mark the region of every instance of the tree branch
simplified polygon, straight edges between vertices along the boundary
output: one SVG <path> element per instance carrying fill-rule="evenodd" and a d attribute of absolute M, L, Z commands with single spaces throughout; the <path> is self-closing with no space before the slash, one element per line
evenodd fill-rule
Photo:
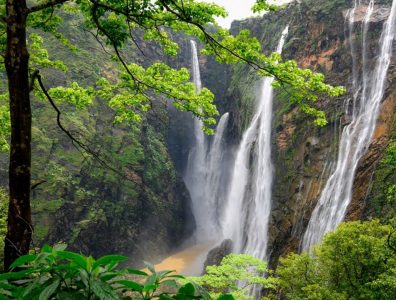
<path fill-rule="evenodd" d="M 40 181 L 36 183 L 31 186 L 31 191 L 32 191 L 40 185 L 47 182 L 46 180 L 40 180 Z"/>
<path fill-rule="evenodd" d="M 79 147 L 87 153 L 92 156 L 103 166 L 114 172 L 125 179 L 130 180 L 126 175 L 111 166 L 105 161 L 101 158 L 99 153 L 93 150 L 87 145 L 75 138 L 72 133 L 65 128 L 61 122 L 61 112 L 46 89 L 42 81 L 42 78 L 39 72 L 38 72 L 36 77 L 39 84 L 40 88 L 53 108 L 57 114 L 57 125 L 71 140 L 74 146 Z"/>
<path fill-rule="evenodd" d="M 54 6 L 62 4 L 70 0 L 50 0 L 50 1 L 40 4 L 34 6 L 27 9 L 27 14 L 34 13 L 32 12 L 37 12 L 43 10 L 47 8 L 53 8 Z"/>

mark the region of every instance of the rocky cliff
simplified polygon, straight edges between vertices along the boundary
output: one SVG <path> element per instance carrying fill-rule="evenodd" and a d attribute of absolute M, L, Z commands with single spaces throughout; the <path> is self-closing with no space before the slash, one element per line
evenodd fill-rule
<path fill-rule="evenodd" d="M 290 25 L 289 33 L 284 49 L 284 59 L 295 59 L 301 67 L 309 68 L 325 74 L 328 82 L 333 85 L 345 85 L 349 91 L 340 98 L 321 97 L 315 105 L 325 111 L 329 122 L 325 127 L 317 127 L 295 107 L 288 102 L 288 96 L 281 90 L 277 91 L 274 112 L 273 155 L 274 167 L 273 204 L 270 228 L 270 262 L 275 265 L 279 256 L 291 251 L 297 251 L 314 207 L 336 161 L 339 139 L 342 128 L 350 122 L 345 112 L 345 105 L 352 96 L 352 60 L 347 32 L 346 14 L 353 5 L 352 1 L 343 0 L 333 1 L 313 1 L 307 0 L 300 3 L 292 3 L 280 11 L 257 18 L 233 23 L 232 30 L 236 32 L 244 28 L 248 28 L 261 41 L 267 52 L 273 50 L 285 25 Z M 360 160 L 354 183 L 352 202 L 349 206 L 346 219 L 351 220 L 375 217 L 385 217 L 386 210 L 394 211 L 394 202 L 385 200 L 385 190 L 395 183 L 394 170 L 380 162 L 395 134 L 395 109 L 396 55 L 394 55 L 389 72 L 385 94 L 373 139 L 364 157 Z M 230 135 L 232 143 L 237 143 L 252 115 L 256 96 L 258 78 L 247 67 L 235 66 L 228 69 L 231 77 L 225 96 L 227 100 L 226 109 L 230 111 L 233 125 Z M 374 11 L 369 21 L 368 44 L 368 64 L 372 69 L 377 55 L 378 43 L 384 21 L 389 14 L 391 1 L 375 1 Z M 369 1 L 362 1 L 356 12 L 354 27 L 359 28 L 363 20 Z M 353 37 L 354 43 L 359 43 L 362 34 L 357 29 Z"/>

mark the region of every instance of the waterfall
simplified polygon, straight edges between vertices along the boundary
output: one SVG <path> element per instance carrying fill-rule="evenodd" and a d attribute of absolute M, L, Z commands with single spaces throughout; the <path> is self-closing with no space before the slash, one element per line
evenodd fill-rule
<path fill-rule="evenodd" d="M 194 119 L 194 145 L 190 151 L 184 177 L 185 182 L 190 194 L 192 202 L 192 209 L 196 224 L 196 238 L 200 241 L 207 241 L 216 238 L 215 233 L 219 232 L 218 211 L 219 203 L 221 200 L 221 175 L 223 156 L 223 136 L 228 123 L 229 114 L 225 113 L 220 119 L 216 129 L 216 133 L 212 140 L 205 136 L 202 130 L 203 123 L 197 118 Z M 192 65 L 193 80 L 198 91 L 202 88 L 196 41 L 190 41 L 191 45 Z"/>
<path fill-rule="evenodd" d="M 375 129 L 381 101 L 384 97 L 386 77 L 392 54 L 392 44 L 395 37 L 396 0 L 393 0 L 389 17 L 384 24 L 382 33 L 379 42 L 379 52 L 374 69 L 367 65 L 367 33 L 375 1 L 371 0 L 364 19 L 362 32 L 363 36 L 362 43 L 362 68 L 360 76 L 354 65 L 353 80 L 353 104 L 351 116 L 351 123 L 344 128 L 341 136 L 336 168 L 329 178 L 321 194 L 317 204 L 313 212 L 303 239 L 302 250 L 310 250 L 314 244 L 318 244 L 325 233 L 335 229 L 344 218 L 347 208 L 351 201 L 354 178 L 359 161 L 365 153 L 370 143 Z M 349 12 L 350 32 L 353 31 L 354 13 L 358 4 L 355 0 L 355 7 Z M 352 57 L 358 56 L 352 44 L 351 49 Z M 350 44 L 354 43 L 350 37 Z"/>
<path fill-rule="evenodd" d="M 227 199 L 222 223 L 223 233 L 224 237 L 232 239 L 234 244 L 234 252 L 250 254 L 258 258 L 264 259 L 266 254 L 268 230 L 268 223 L 270 215 L 271 205 L 271 192 L 273 171 L 273 167 L 271 161 L 271 133 L 273 90 L 272 84 L 273 78 L 263 78 L 261 85 L 261 91 L 256 112 L 249 126 L 245 132 L 237 152 L 231 179 L 230 188 Z M 277 48 L 277 52 L 281 53 L 288 31 L 288 26 L 283 32 Z M 253 156 L 253 162 L 251 162 L 251 156 Z"/>

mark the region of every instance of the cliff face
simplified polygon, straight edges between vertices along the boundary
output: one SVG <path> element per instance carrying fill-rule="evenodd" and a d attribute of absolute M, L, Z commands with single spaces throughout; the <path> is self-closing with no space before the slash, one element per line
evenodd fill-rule
<path fill-rule="evenodd" d="M 267 52 L 273 50 L 284 27 L 289 24 L 289 33 L 283 52 L 284 59 L 295 59 L 301 67 L 309 68 L 325 74 L 328 82 L 333 85 L 345 85 L 349 91 L 340 98 L 321 97 L 315 105 L 326 112 L 329 124 L 322 128 L 315 127 L 310 120 L 295 107 L 288 103 L 287 96 L 278 90 L 275 100 L 273 128 L 273 157 L 274 167 L 273 204 L 270 231 L 270 262 L 275 264 L 279 256 L 291 251 L 297 251 L 308 222 L 322 190 L 336 162 L 339 140 L 342 130 L 350 121 L 345 113 L 345 103 L 352 98 L 352 61 L 349 36 L 345 35 L 347 31 L 346 14 L 354 4 L 347 0 L 329 1 L 306 1 L 300 4 L 294 3 L 282 10 L 257 18 L 233 23 L 232 30 L 236 32 L 246 27 L 261 41 Z M 386 86 L 385 98 L 381 104 L 381 108 L 374 137 L 359 165 L 355 177 L 352 202 L 349 206 L 346 219 L 351 220 L 374 217 L 384 217 L 380 212 L 390 208 L 394 204 L 384 200 L 384 191 L 395 180 L 393 172 L 389 176 L 383 175 L 392 171 L 380 162 L 394 133 L 396 72 L 395 67 L 396 55 L 393 55 Z M 227 99 L 226 109 L 231 112 L 232 126 L 229 140 L 234 144 L 238 142 L 252 115 L 255 103 L 258 78 L 246 67 L 236 66 L 228 69 L 231 75 L 225 98 Z M 370 22 L 368 36 L 368 64 L 372 69 L 376 60 L 379 39 L 384 21 L 389 14 L 391 1 L 377 1 Z M 363 1 L 356 11 L 353 40 L 357 48 L 357 55 L 361 56 L 361 34 L 359 30 L 367 8 L 368 1 Z M 382 184 L 380 180 L 386 177 L 387 183 Z"/>

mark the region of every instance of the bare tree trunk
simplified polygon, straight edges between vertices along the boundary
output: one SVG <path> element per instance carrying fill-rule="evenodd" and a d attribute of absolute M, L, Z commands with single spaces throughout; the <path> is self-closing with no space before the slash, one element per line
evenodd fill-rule
<path fill-rule="evenodd" d="M 20 256 L 28 253 L 32 235 L 30 199 L 31 159 L 31 117 L 29 77 L 29 71 L 28 66 L 29 60 L 29 56 L 26 44 L 26 21 L 27 13 L 26 0 L 7 0 L 6 5 L 7 41 L 7 45 L 5 63 L 7 73 L 10 104 L 11 128 L 11 145 L 10 154 L 9 177 L 10 198 L 8 216 L 8 228 L 5 243 L 5 256 L 4 265 L 6 270 L 8 270 L 13 261 Z"/>

